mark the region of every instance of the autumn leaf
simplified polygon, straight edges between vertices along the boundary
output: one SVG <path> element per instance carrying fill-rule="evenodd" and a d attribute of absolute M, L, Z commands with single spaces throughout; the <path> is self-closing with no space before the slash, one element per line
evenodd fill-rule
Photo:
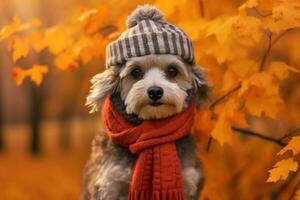
<path fill-rule="evenodd" d="M 41 32 L 39 31 L 33 31 L 29 33 L 26 37 L 27 43 L 31 45 L 36 52 L 40 52 L 42 50 L 46 47 L 45 44 L 43 36 Z"/>
<path fill-rule="evenodd" d="M 27 71 L 27 75 L 30 76 L 31 79 L 34 83 L 35 81 L 35 84 L 39 86 L 42 82 L 43 78 L 43 75 L 48 73 L 48 67 L 45 65 L 36 65 L 38 64 L 34 65 L 33 64 L 32 68 L 28 69 Z"/>
<path fill-rule="evenodd" d="M 293 151 L 294 156 L 295 155 L 299 153 L 300 151 L 300 136 L 294 136 L 296 137 L 292 137 L 292 138 L 289 142 L 278 154 L 278 155 L 282 155 L 283 154 L 289 150 Z"/>
<path fill-rule="evenodd" d="M 54 61 L 55 65 L 59 68 L 63 70 L 67 70 L 74 69 L 78 67 L 79 67 L 78 58 L 78 56 L 71 50 L 63 52 L 56 57 Z"/>
<path fill-rule="evenodd" d="M 62 26 L 53 26 L 55 27 L 48 28 L 45 32 L 44 40 L 45 44 L 48 48 L 51 53 L 56 54 L 60 53 L 68 47 L 72 45 L 74 41 L 73 38 L 72 34 L 72 30 Z"/>
<path fill-rule="evenodd" d="M 110 14 L 108 7 L 104 5 L 105 6 L 100 6 L 96 9 L 86 10 L 82 12 L 78 19 L 79 22 L 83 23 L 83 27 L 86 33 L 88 34 L 92 34 L 96 32 L 101 30 L 101 28 L 107 26 L 111 24 L 112 17 L 111 19 Z"/>
<path fill-rule="evenodd" d="M 289 73 L 289 71 L 296 72 L 294 73 L 299 73 L 299 70 L 288 65 L 284 62 L 273 61 L 268 68 L 268 71 L 272 73 L 273 75 L 279 79 L 284 79 L 288 77 Z"/>
<path fill-rule="evenodd" d="M 29 76 L 34 83 L 38 86 L 42 83 L 43 77 L 47 72 L 48 74 L 48 67 L 44 65 L 36 65 L 38 64 L 34 65 L 33 64 L 32 68 L 25 70 L 19 67 L 15 67 L 13 70 L 12 74 L 16 82 L 17 86 L 20 86 L 25 78 L 28 76 Z"/>
<path fill-rule="evenodd" d="M 287 30 L 288 29 L 295 28 L 300 26 L 300 2 L 298 1 L 282 1 L 282 3 L 277 6 L 274 7 L 272 11 L 272 16 L 268 22 L 267 23 L 271 31 L 276 33 Z"/>
<path fill-rule="evenodd" d="M 257 0 L 247 0 L 244 4 L 239 7 L 239 12 L 242 16 L 244 14 L 245 16 L 247 9 L 253 8 L 257 6 L 258 6 L 258 4 Z"/>
<path fill-rule="evenodd" d="M 224 143 L 230 144 L 232 143 L 234 136 L 234 134 L 232 128 L 232 119 L 236 111 L 238 106 L 238 102 L 234 99 L 230 99 L 224 106 L 219 117 L 218 121 L 217 121 L 215 126 L 211 133 L 211 136 L 215 139 L 222 145 L 226 144 Z"/>
<path fill-rule="evenodd" d="M 17 86 L 20 86 L 23 82 L 23 81 L 26 76 L 26 70 L 25 72 L 22 68 L 18 67 L 14 67 L 13 72 L 12 70 L 12 75 L 16 82 Z"/>
<path fill-rule="evenodd" d="M 210 135 L 210 134 L 213 129 L 215 125 L 215 120 L 213 120 L 212 115 L 213 114 L 209 111 L 205 111 L 200 109 L 195 113 L 194 122 L 194 127 L 193 125 L 194 130 L 200 133 L 201 134 Z"/>
<path fill-rule="evenodd" d="M 276 182 L 282 179 L 283 180 L 285 180 L 288 176 L 290 171 L 295 173 L 298 168 L 298 162 L 294 161 L 293 158 L 288 158 L 290 159 L 284 159 L 276 163 L 273 169 L 269 170 L 269 172 L 270 174 L 268 179 L 267 182 Z"/>
<path fill-rule="evenodd" d="M 244 97 L 245 101 L 245 106 L 249 113 L 252 115 L 259 117 L 264 113 L 267 117 L 275 118 L 278 112 L 282 109 L 284 105 L 283 101 L 279 95 L 279 85 L 274 82 L 274 78 L 272 74 L 266 72 L 262 73 L 257 73 L 242 82 L 242 86 L 238 93 L 239 96 Z"/>
<path fill-rule="evenodd" d="M 9 25 L 3 27 L 0 31 L 0 41 L 7 38 L 13 34 L 19 32 L 29 29 L 33 27 L 37 27 L 41 25 L 41 21 L 38 19 L 33 19 L 31 22 L 22 24 L 21 21 L 20 17 L 16 16 L 13 19 L 13 23 Z"/>
<path fill-rule="evenodd" d="M 14 62 L 15 62 L 22 57 L 26 57 L 29 51 L 29 46 L 26 40 L 23 39 L 19 37 L 15 36 L 15 38 L 14 36 L 9 44 L 8 48 L 11 52 L 12 50 L 12 57 Z"/>

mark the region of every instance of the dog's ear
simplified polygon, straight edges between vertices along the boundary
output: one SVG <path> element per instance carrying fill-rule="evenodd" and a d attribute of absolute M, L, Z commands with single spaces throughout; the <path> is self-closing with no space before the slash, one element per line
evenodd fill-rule
<path fill-rule="evenodd" d="M 204 68 L 196 66 L 194 66 L 192 67 L 193 79 L 193 85 L 195 89 L 195 98 L 197 106 L 199 106 L 201 105 L 207 100 L 209 96 L 210 86 L 206 78 L 206 71 Z"/>
<path fill-rule="evenodd" d="M 114 68 L 111 68 L 107 69 L 103 72 L 96 75 L 91 79 L 92 86 L 89 94 L 86 100 L 86 105 L 90 107 L 91 107 L 91 109 L 90 113 L 96 112 L 101 104 L 102 104 L 106 96 L 115 90 L 118 84 L 119 80 L 118 72 Z"/>

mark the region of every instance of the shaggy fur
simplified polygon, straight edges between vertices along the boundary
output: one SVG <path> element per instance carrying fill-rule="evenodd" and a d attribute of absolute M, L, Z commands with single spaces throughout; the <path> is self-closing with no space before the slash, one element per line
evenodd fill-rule
<path fill-rule="evenodd" d="M 133 123 L 140 124 L 144 119 L 162 118 L 182 112 L 194 98 L 199 106 L 206 99 L 208 90 L 208 85 L 205 79 L 205 73 L 201 68 L 194 66 L 190 66 L 182 61 L 180 57 L 172 55 L 147 55 L 149 56 L 138 57 L 130 59 L 124 66 L 113 67 L 100 74 L 95 76 L 92 80 L 93 84 L 91 92 L 87 99 L 87 105 L 91 106 L 92 111 L 96 111 L 99 107 L 107 95 L 112 94 L 111 99 L 114 106 L 123 116 L 127 120 Z M 137 157 L 129 152 L 127 149 L 113 143 L 108 139 L 105 133 L 100 133 L 93 142 L 91 156 L 87 165 L 84 180 L 82 200 L 122 200 L 127 198 L 132 167 Z M 180 162 L 185 185 L 185 199 L 188 200 L 198 199 L 200 194 L 204 179 L 202 175 L 201 165 L 197 155 L 197 149 L 195 141 L 192 135 L 186 137 L 176 141 L 176 148 Z M 158 86 L 162 88 L 164 92 L 160 100 L 161 105 L 157 106 L 152 106 L 147 93 L 147 89 L 153 86 Z M 170 66 L 174 67 L 178 70 L 178 74 L 174 77 L 169 77 L 167 71 Z M 132 77 L 132 70 L 138 68 L 144 73 L 139 79 Z"/>

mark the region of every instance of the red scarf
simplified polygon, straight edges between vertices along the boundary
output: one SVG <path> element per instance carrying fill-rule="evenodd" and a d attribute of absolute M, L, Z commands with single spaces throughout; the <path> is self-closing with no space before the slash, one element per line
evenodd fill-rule
<path fill-rule="evenodd" d="M 138 158 L 134 165 L 130 184 L 128 200 L 184 200 L 184 187 L 183 178 L 181 172 L 179 159 L 176 150 L 175 141 L 189 134 L 193 121 L 194 104 L 192 103 L 187 110 L 181 113 L 164 119 L 154 120 L 144 120 L 140 125 L 135 125 L 125 120 L 114 108 L 109 98 L 106 98 L 102 110 L 102 118 L 106 126 L 106 132 L 112 141 L 124 147 L 128 147 L 131 153 L 138 155 Z"/>

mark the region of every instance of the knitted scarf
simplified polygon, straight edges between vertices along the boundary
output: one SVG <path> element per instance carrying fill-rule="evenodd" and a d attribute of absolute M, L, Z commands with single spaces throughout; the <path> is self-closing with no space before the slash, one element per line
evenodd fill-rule
<path fill-rule="evenodd" d="M 184 200 L 184 187 L 183 178 L 181 172 L 179 159 L 176 150 L 175 141 L 189 134 L 193 121 L 193 117 L 194 103 L 191 104 L 188 109 L 181 113 L 164 119 L 154 120 L 145 120 L 139 125 L 133 124 L 125 120 L 122 116 L 113 106 L 109 98 L 106 98 L 102 110 L 102 118 L 106 126 L 106 132 L 112 141 L 124 147 L 129 148 L 130 152 L 138 156 L 133 168 L 130 185 L 128 200 Z"/>

